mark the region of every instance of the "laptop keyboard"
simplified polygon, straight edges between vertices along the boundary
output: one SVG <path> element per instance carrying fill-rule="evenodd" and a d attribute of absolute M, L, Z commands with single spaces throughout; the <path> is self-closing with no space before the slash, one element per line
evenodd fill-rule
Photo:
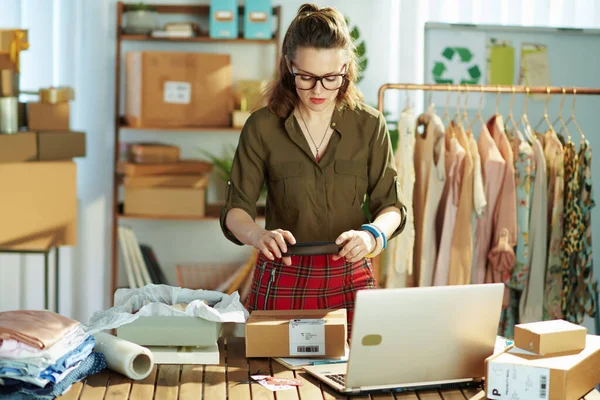
<path fill-rule="evenodd" d="M 326 377 L 343 386 L 345 386 L 345 374 L 327 374 Z"/>

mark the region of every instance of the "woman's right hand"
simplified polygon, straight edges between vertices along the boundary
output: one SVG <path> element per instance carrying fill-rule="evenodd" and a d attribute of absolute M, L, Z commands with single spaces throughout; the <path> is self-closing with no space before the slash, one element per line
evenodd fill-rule
<path fill-rule="evenodd" d="M 251 242 L 252 246 L 261 251 L 264 256 L 271 260 L 282 259 L 283 263 L 288 266 L 291 265 L 291 257 L 282 257 L 282 254 L 287 253 L 287 243 L 294 244 L 297 242 L 291 232 L 280 229 L 270 231 L 262 228 L 253 233 Z"/>

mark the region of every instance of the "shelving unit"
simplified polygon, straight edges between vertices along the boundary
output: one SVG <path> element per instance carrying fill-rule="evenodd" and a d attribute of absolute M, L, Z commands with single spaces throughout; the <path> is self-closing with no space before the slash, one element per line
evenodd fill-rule
<path fill-rule="evenodd" d="M 121 183 L 121 177 L 118 173 L 117 165 L 120 159 L 120 137 L 121 130 L 136 131 L 183 132 L 196 133 L 217 132 L 225 134 L 239 134 L 241 129 L 232 127 L 146 127 L 140 128 L 128 126 L 121 114 L 121 96 L 122 84 L 121 80 L 122 46 L 124 42 L 145 42 L 180 43 L 200 44 L 207 43 L 234 44 L 238 46 L 275 46 L 275 58 L 274 62 L 276 66 L 280 56 L 279 44 L 280 40 L 281 10 L 280 6 L 273 7 L 272 12 L 276 22 L 276 27 L 272 38 L 263 40 L 249 40 L 242 37 L 234 39 L 216 39 L 205 36 L 200 36 L 188 38 L 158 38 L 147 35 L 138 35 L 126 34 L 122 32 L 123 15 L 128 9 L 128 5 L 120 0 L 117 4 L 116 30 L 115 85 L 115 119 L 114 136 L 115 142 L 113 172 L 113 196 L 112 219 L 111 252 L 111 284 L 109 296 L 112 300 L 114 293 L 118 286 L 118 253 L 117 228 L 120 220 L 190 221 L 213 221 L 218 219 L 221 206 L 220 204 L 206 204 L 206 215 L 202 217 L 196 217 L 157 215 L 128 215 L 123 213 L 120 205 L 119 190 Z M 210 6 L 205 4 L 193 5 L 177 5 L 151 4 L 159 14 L 169 14 L 188 15 L 196 17 L 208 17 L 210 13 Z M 244 9 L 242 5 L 238 9 L 239 15 L 243 17 Z M 197 50 L 202 52 L 202 46 Z"/>

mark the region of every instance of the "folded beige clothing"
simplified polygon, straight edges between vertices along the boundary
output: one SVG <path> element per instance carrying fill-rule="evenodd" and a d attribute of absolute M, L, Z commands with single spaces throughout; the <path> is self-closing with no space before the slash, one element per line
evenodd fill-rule
<path fill-rule="evenodd" d="M 47 310 L 18 310 L 14 311 L 0 312 L 0 341 L 10 339 L 18 341 L 40 349 L 44 349 L 53 345 L 79 324 L 79 322 Z"/>

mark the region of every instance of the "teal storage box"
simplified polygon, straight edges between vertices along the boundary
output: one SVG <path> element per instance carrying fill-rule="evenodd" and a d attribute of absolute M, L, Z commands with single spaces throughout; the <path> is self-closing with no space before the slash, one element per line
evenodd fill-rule
<path fill-rule="evenodd" d="M 244 11 L 244 38 L 249 39 L 262 39 L 266 40 L 271 39 L 273 35 L 272 30 L 272 11 L 271 0 L 246 0 Z"/>
<path fill-rule="evenodd" d="M 211 38 L 228 39 L 234 39 L 238 38 L 238 7 L 237 0 L 211 0 L 210 5 L 210 11 L 209 34 Z"/>

